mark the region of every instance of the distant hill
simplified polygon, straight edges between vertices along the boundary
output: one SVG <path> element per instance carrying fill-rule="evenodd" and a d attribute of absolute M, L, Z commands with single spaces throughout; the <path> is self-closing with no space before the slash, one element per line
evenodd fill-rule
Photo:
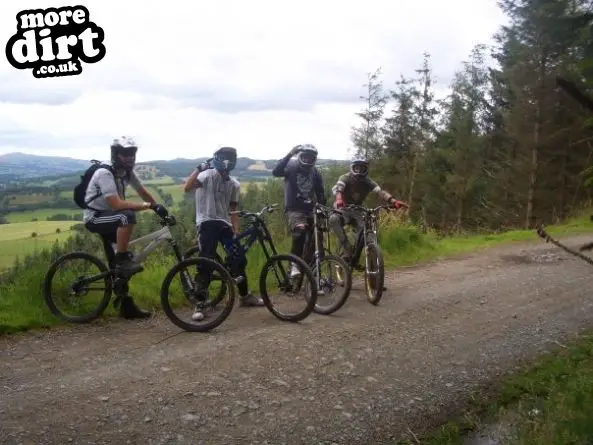
<path fill-rule="evenodd" d="M 0 155 L 0 184 L 11 181 L 35 178 L 51 175 L 55 176 L 79 171 L 84 168 L 89 162 L 76 159 L 64 157 L 46 156 L 39 156 L 20 153 L 8 153 L 10 154 Z"/>
<path fill-rule="evenodd" d="M 0 187 L 13 186 L 21 184 L 54 185 L 71 184 L 78 180 L 78 175 L 88 167 L 90 161 L 64 157 L 31 155 L 22 153 L 11 153 L 0 156 Z M 200 163 L 209 158 L 203 157 L 194 159 L 180 158 L 169 160 L 159 160 L 137 163 L 136 171 L 142 179 L 155 179 L 161 177 L 169 177 L 173 180 L 179 182 L 189 174 Z M 239 157 L 233 174 L 241 180 L 260 179 L 271 177 L 271 171 L 278 160 L 257 160 L 245 157 Z M 318 159 L 318 166 L 324 166 L 336 163 L 346 165 L 348 161 L 336 161 L 329 159 Z"/>

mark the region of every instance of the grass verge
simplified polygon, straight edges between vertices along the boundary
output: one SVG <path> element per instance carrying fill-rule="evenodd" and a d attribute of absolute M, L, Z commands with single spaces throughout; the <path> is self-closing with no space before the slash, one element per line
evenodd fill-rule
<path fill-rule="evenodd" d="M 543 242 L 533 230 L 513 230 L 496 234 L 468 235 L 447 237 L 439 239 L 435 233 L 422 234 L 415 227 L 404 225 L 391 230 L 388 226 L 380 229 L 380 244 L 384 254 L 386 267 L 394 267 L 411 265 L 464 253 L 480 251 L 491 247 L 520 242 Z M 593 233 L 593 223 L 589 217 L 589 211 L 568 220 L 562 224 L 546 227 L 546 231 L 552 236 L 566 236 Z"/>
<path fill-rule="evenodd" d="M 514 231 L 493 235 L 468 236 L 439 239 L 432 233 L 424 234 L 414 227 L 400 224 L 392 220 L 385 220 L 380 231 L 380 244 L 384 252 L 385 263 L 387 268 L 416 264 L 461 253 L 474 251 L 506 243 L 531 240 L 541 242 L 534 231 Z M 48 327 L 61 323 L 47 309 L 41 293 L 43 278 L 49 266 L 46 262 L 41 261 L 29 269 L 23 278 L 8 285 L 0 286 L 0 333 L 11 333 L 31 329 Z M 163 278 L 174 263 L 173 255 L 159 258 L 157 254 L 152 261 L 145 263 L 145 270 L 130 281 L 130 292 L 142 306 L 155 310 L 160 310 L 160 289 Z M 556 236 L 592 232 L 593 223 L 585 216 L 580 216 L 561 225 L 548 227 L 549 233 Z M 250 287 L 257 292 L 259 275 L 265 260 L 259 247 L 255 245 L 248 255 L 249 262 L 247 270 Z M 282 240 L 275 240 L 277 249 L 281 253 L 290 251 L 290 237 Z M 110 309 L 105 315 L 109 316 L 114 312 Z"/>
<path fill-rule="evenodd" d="M 477 398 L 459 420 L 449 422 L 430 435 L 405 442 L 399 442 L 399 445 L 408 445 L 420 443 L 427 445 L 461 445 L 467 443 L 468 433 L 479 430 L 485 425 L 498 425 L 504 431 L 495 443 L 530 445 L 545 445 L 588 444 L 593 442 L 593 349 L 593 334 L 590 332 L 564 349 L 546 354 L 534 364 L 510 377 L 497 388 L 493 401 Z"/>

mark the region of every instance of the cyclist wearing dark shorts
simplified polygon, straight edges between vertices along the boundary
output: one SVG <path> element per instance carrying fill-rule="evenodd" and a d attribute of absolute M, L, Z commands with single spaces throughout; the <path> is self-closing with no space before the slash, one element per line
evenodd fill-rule
<path fill-rule="evenodd" d="M 162 205 L 158 204 L 133 171 L 135 164 L 137 145 L 132 138 L 124 136 L 113 141 L 111 145 L 111 167 L 113 172 L 105 168 L 100 168 L 95 171 L 88 184 L 85 197 L 88 207 L 83 210 L 83 221 L 86 227 L 90 232 L 99 234 L 108 241 L 117 246 L 114 258 L 115 271 L 121 276 L 128 277 L 143 270 L 142 266 L 134 262 L 132 253 L 128 251 L 129 242 L 136 222 L 135 212 L 150 209 L 154 210 L 160 216 L 167 216 L 167 211 Z M 131 296 L 127 295 L 121 299 L 120 315 L 126 318 L 144 318 L 149 317 L 150 313 L 139 309 L 135 304 Z M 145 202 L 141 203 L 125 200 L 125 189 L 130 184 Z"/>
<path fill-rule="evenodd" d="M 340 210 L 347 205 L 362 205 L 371 192 L 375 193 L 384 200 L 389 203 L 396 209 L 408 206 L 403 202 L 395 199 L 391 194 L 384 190 L 373 180 L 368 175 L 369 162 L 365 159 L 354 159 L 351 163 L 349 172 L 340 176 L 331 191 L 335 196 L 335 207 Z M 332 230 L 336 235 L 341 245 L 343 252 L 343 256 L 346 261 L 350 260 L 353 253 L 353 250 L 345 233 L 344 226 L 349 225 L 353 227 L 357 233 L 364 227 L 361 213 L 354 210 L 342 209 L 343 215 L 332 214 L 329 219 L 329 224 Z"/>
<path fill-rule="evenodd" d="M 214 153 L 212 161 L 213 169 L 203 163 L 197 167 L 184 184 L 184 192 L 195 191 L 197 237 L 200 250 L 200 256 L 214 259 L 218 244 L 228 245 L 239 231 L 238 215 L 234 215 L 229 219 L 229 211 L 237 210 L 240 194 L 240 183 L 229 174 L 235 168 L 237 157 L 236 149 L 232 147 L 222 147 Z M 235 277 L 240 275 L 245 278 L 238 285 L 241 306 L 264 306 L 263 300 L 249 292 L 246 271 L 247 259 L 244 254 L 231 256 L 230 272 Z M 200 268 L 197 283 L 202 290 L 207 291 L 211 278 L 210 270 Z M 192 319 L 196 321 L 203 320 L 205 315 L 200 308 L 195 308 Z"/>
<path fill-rule="evenodd" d="M 283 159 L 278 162 L 272 173 L 276 177 L 284 177 L 284 204 L 292 237 L 292 244 L 291 253 L 302 258 L 307 231 L 313 228 L 313 203 L 318 202 L 325 205 L 326 201 L 322 176 L 315 166 L 318 153 L 317 149 L 311 144 L 296 145 Z M 296 264 L 292 262 L 291 276 L 295 276 L 300 274 Z"/>

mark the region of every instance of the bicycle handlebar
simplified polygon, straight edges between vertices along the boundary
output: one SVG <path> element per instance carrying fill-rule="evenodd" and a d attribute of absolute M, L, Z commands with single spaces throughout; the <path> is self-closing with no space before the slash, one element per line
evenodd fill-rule
<path fill-rule="evenodd" d="M 240 210 L 234 211 L 229 212 L 229 215 L 238 215 L 241 217 L 252 217 L 259 218 L 265 213 L 272 213 L 278 206 L 278 204 L 272 204 L 264 206 L 259 212 L 248 212 L 244 210 Z"/>
<path fill-rule="evenodd" d="M 351 204 L 347 206 L 346 205 L 345 209 L 352 210 L 359 210 L 368 213 L 377 213 L 381 210 L 384 209 L 388 211 L 390 211 L 394 208 L 388 205 L 380 205 L 374 208 L 367 208 L 363 206 L 359 205 Z"/>
<path fill-rule="evenodd" d="M 322 212 L 323 213 L 335 213 L 341 215 L 343 214 L 343 211 L 321 204 L 317 202 L 317 203 L 314 204 L 314 208 Z"/>
<path fill-rule="evenodd" d="M 160 222 L 162 226 L 167 226 L 171 227 L 176 225 L 178 223 L 177 222 L 176 218 L 172 215 L 168 215 L 163 218 L 160 218 Z"/>

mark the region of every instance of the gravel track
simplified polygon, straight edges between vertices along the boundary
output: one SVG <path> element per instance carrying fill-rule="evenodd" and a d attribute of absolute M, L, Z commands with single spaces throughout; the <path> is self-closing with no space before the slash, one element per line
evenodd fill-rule
<path fill-rule="evenodd" d="M 470 393 L 515 368 L 518 364 L 574 336 L 593 324 L 593 301 L 589 293 L 592 267 L 549 244 L 539 242 L 488 249 L 480 253 L 387 272 L 387 291 L 378 307 L 366 303 L 361 282 L 356 281 L 348 303 L 333 316 L 312 315 L 297 325 L 276 320 L 266 309 L 236 307 L 225 323 L 210 334 L 180 333 L 178 329 L 160 314 L 145 322 L 114 321 L 0 338 L 0 444 L 385 444 L 435 425 L 450 408 L 462 405 Z M 590 236 L 564 238 L 565 243 L 574 246 L 590 240 Z"/>

